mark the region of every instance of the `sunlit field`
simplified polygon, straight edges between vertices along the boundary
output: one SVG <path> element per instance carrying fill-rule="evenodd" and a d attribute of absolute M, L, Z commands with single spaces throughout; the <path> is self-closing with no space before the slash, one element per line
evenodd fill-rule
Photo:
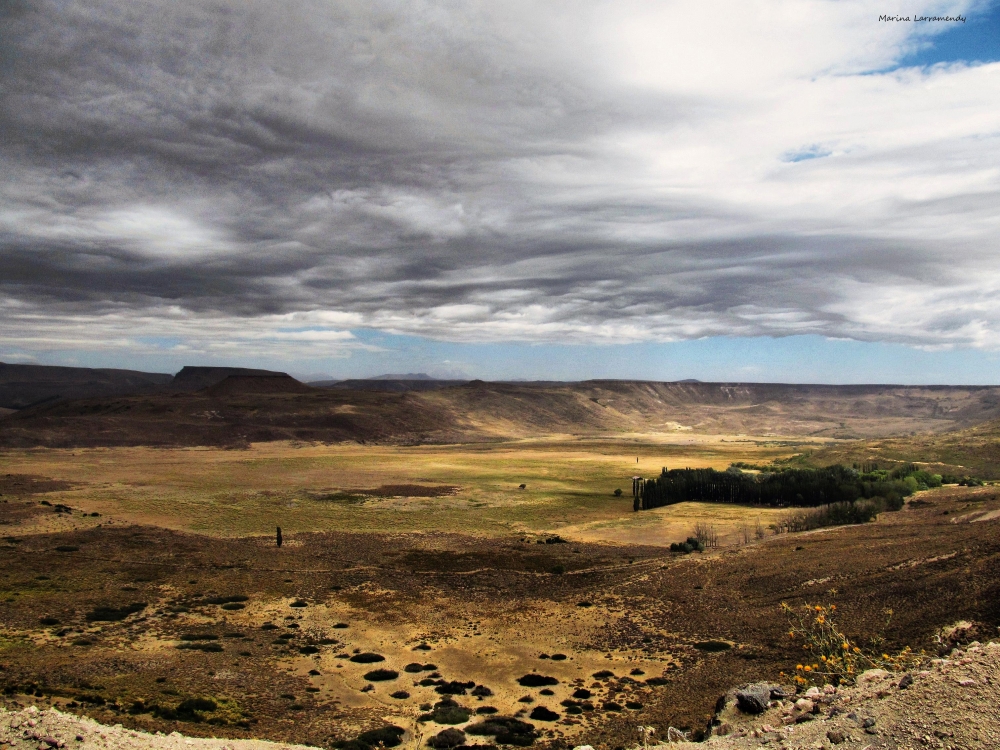
<path fill-rule="evenodd" d="M 632 511 L 631 476 L 655 476 L 663 466 L 724 468 L 734 461 L 766 462 L 793 454 L 794 446 L 730 437 L 689 437 L 673 444 L 639 439 L 612 441 L 554 438 L 480 445 L 400 447 L 348 445 L 314 446 L 279 443 L 257 444 L 248 450 L 124 448 L 26 451 L 6 454 L 4 462 L 9 472 L 42 476 L 73 483 L 73 488 L 52 494 L 52 500 L 101 515 L 100 519 L 73 518 L 71 525 L 131 522 L 221 536 L 273 533 L 276 525 L 291 533 L 299 531 L 456 532 L 481 535 L 554 532 L 586 540 L 667 544 L 689 534 L 700 520 L 716 525 L 723 541 L 731 540 L 739 526 L 761 522 L 766 526 L 778 511 L 689 503 L 637 514 Z M 45 518 L 45 523 L 66 523 L 66 519 Z"/>

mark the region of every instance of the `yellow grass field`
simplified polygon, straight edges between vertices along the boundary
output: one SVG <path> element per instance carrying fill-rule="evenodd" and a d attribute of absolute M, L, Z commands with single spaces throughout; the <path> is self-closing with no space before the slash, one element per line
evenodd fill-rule
<path fill-rule="evenodd" d="M 53 528 L 114 523 L 139 523 L 220 536 L 271 534 L 278 525 L 291 534 L 297 531 L 458 532 L 488 536 L 515 533 L 557 533 L 576 540 L 666 544 L 686 537 L 700 520 L 715 525 L 723 543 L 734 541 L 741 525 L 769 524 L 781 511 L 690 503 L 638 514 L 632 512 L 631 476 L 655 476 L 663 466 L 724 468 L 734 461 L 764 462 L 796 453 L 795 446 L 762 439 L 686 435 L 671 439 L 636 436 L 615 440 L 554 437 L 490 444 L 402 447 L 273 443 L 256 444 L 248 450 L 118 448 L 12 451 L 1 456 L 5 471 L 72 482 L 73 488 L 51 495 L 49 499 L 89 512 L 100 512 L 101 518 L 43 518 L 37 521 Z M 455 488 L 438 497 L 413 497 L 406 487 Z"/>

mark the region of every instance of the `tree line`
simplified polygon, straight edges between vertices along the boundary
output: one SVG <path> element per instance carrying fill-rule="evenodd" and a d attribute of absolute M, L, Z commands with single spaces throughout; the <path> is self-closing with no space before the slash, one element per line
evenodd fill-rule
<path fill-rule="evenodd" d="M 755 473 L 745 472 L 734 466 L 724 472 L 711 469 L 663 469 L 659 477 L 643 482 L 638 489 L 637 506 L 647 509 L 688 501 L 727 503 L 771 507 L 815 507 L 837 503 L 852 503 L 858 500 L 879 498 L 886 509 L 902 508 L 903 499 L 919 489 L 941 485 L 942 477 L 919 469 L 911 464 L 892 471 L 875 469 L 865 472 L 839 465 L 820 468 L 791 468 Z"/>

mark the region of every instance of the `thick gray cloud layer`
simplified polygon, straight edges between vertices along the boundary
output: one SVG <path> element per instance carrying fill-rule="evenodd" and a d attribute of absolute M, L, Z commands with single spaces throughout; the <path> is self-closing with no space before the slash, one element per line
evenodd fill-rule
<path fill-rule="evenodd" d="M 226 351 L 253 329 L 271 345 L 351 349 L 347 328 L 370 327 L 455 340 L 640 341 L 706 336 L 809 333 L 931 345 L 1000 346 L 1000 263 L 997 252 L 1000 67 L 964 65 L 870 75 L 921 42 L 913 31 L 875 22 L 885 3 L 707 3 L 697 12 L 663 3 L 396 2 L 12 1 L 0 4 L 0 307 L 4 345 L 25 350 L 137 345 L 137 336 Z M 967 2 L 923 2 L 928 10 L 956 12 L 975 6 Z"/>

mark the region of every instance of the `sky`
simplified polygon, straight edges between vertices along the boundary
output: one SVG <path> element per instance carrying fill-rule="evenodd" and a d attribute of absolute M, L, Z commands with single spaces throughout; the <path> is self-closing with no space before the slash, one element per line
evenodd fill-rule
<path fill-rule="evenodd" d="M 982 0 L 433 1 L 0 0 L 0 361 L 173 371 L 197 363 L 268 367 L 315 379 L 415 372 L 458 378 L 575 380 L 599 377 L 797 382 L 998 383 L 1000 327 L 1000 3 Z"/>

